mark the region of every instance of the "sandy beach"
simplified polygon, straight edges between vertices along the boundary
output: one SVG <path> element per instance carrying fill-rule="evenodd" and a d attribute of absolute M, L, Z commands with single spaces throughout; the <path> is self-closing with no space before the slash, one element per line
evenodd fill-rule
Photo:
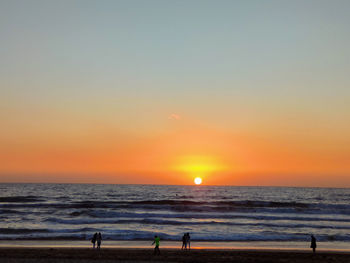
<path fill-rule="evenodd" d="M 293 251 L 259 250 L 217 250 L 195 249 L 188 251 L 183 251 L 176 249 L 161 249 L 161 256 L 154 256 L 152 248 L 148 249 L 115 249 L 107 248 L 100 251 L 87 248 L 86 249 L 78 248 L 6 248 L 4 247 L 0 249 L 0 262 L 7 263 L 24 263 L 65 262 L 135 262 L 213 262 L 238 262 L 242 263 L 251 262 L 282 262 L 286 263 L 291 262 L 350 262 L 350 254 L 346 252 L 321 252 L 314 254 L 309 252 Z"/>

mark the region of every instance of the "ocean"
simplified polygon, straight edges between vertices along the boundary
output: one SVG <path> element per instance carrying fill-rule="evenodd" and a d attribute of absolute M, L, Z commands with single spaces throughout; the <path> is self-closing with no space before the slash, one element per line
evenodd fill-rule
<path fill-rule="evenodd" d="M 189 232 L 193 241 L 279 242 L 283 241 L 294 242 L 309 242 L 310 234 L 314 234 L 319 242 L 350 242 L 350 189 L 320 188 L 264 187 L 206 186 L 135 185 L 71 184 L 0 184 L 0 240 L 89 240 L 94 232 L 101 232 L 104 240 L 151 240 L 156 233 L 162 240 L 180 241 L 184 232 Z"/>

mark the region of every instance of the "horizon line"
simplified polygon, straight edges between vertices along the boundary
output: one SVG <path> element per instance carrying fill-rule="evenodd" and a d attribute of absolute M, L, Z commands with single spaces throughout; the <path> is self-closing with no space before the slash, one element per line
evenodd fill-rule
<path fill-rule="evenodd" d="M 94 183 L 80 182 L 82 183 L 74 182 L 69 182 L 71 183 L 65 182 L 1 182 L 0 180 L 0 184 L 64 184 L 69 185 L 67 184 L 86 185 L 138 185 L 159 186 L 183 186 L 204 187 L 208 186 L 213 187 L 255 187 L 276 188 L 317 188 L 330 189 L 328 188 L 335 189 L 350 189 L 350 186 L 346 187 L 333 187 L 327 186 L 329 187 L 323 186 L 300 186 L 272 185 L 217 185 L 203 184 L 199 185 L 191 184 L 166 184 L 144 183 L 139 183 L 141 184 L 133 183 Z"/>

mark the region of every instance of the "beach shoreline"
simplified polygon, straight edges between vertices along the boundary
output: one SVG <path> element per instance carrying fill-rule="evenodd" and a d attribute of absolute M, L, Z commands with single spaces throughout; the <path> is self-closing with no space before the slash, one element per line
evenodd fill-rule
<path fill-rule="evenodd" d="M 153 255 L 153 246 L 147 249 L 141 248 L 103 248 L 99 251 L 91 248 L 38 248 L 26 248 L 0 247 L 0 261 L 6 263 L 61 262 L 71 263 L 76 262 L 204 262 L 240 262 L 244 263 L 253 262 L 305 262 L 316 261 L 320 263 L 325 262 L 338 262 L 343 263 L 350 261 L 350 252 L 322 251 L 314 254 L 310 251 L 299 251 L 291 250 L 287 251 L 269 250 L 224 249 L 196 249 L 185 251 L 178 249 L 169 249 L 161 248 L 161 255 L 157 256 Z"/>
<path fill-rule="evenodd" d="M 191 241 L 191 249 L 220 250 L 241 250 L 264 251 L 304 251 L 308 252 L 311 251 L 310 246 L 310 242 L 306 241 L 305 242 L 287 241 L 276 242 L 266 241 L 251 241 L 247 242 L 227 241 Z M 81 249 L 86 248 L 91 248 L 92 244 L 89 240 L 0 240 L 0 248 L 77 248 Z M 103 240 L 102 244 L 102 248 L 115 249 L 147 249 L 151 248 L 152 240 Z M 318 242 L 318 246 L 317 251 L 330 252 L 350 252 L 350 244 L 347 242 Z M 161 240 L 161 248 L 166 249 L 181 249 L 182 241 L 169 241 Z"/>

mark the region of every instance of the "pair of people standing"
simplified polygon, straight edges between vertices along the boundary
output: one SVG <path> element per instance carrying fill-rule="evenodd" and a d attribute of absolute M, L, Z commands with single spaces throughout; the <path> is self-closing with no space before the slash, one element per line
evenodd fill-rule
<path fill-rule="evenodd" d="M 190 235 L 189 233 L 185 233 L 182 238 L 183 243 L 182 245 L 182 249 L 187 249 L 187 245 L 189 250 L 190 248 Z"/>
<path fill-rule="evenodd" d="M 97 249 L 100 249 L 101 244 L 102 240 L 102 236 L 100 232 L 98 233 L 96 232 L 93 236 L 91 240 L 92 244 L 93 244 L 93 248 L 95 248 L 95 245 L 97 241 Z"/>

